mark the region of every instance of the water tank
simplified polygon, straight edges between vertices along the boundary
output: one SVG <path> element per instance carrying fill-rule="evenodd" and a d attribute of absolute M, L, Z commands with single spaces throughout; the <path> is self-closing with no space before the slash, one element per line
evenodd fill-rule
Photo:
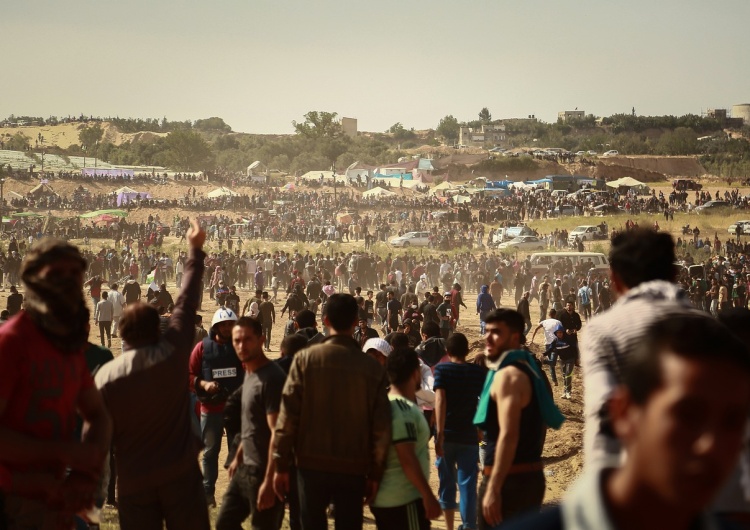
<path fill-rule="evenodd" d="M 733 105 L 732 110 L 732 118 L 742 118 L 745 125 L 750 125 L 750 102 L 745 104 L 741 104 Z"/>

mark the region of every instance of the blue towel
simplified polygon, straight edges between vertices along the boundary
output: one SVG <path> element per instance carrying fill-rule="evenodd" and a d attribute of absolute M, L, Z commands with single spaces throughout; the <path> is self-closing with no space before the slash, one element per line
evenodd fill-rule
<path fill-rule="evenodd" d="M 490 391 L 494 378 L 499 370 L 515 362 L 524 362 L 535 376 L 532 380 L 533 390 L 536 395 L 542 417 L 548 427 L 559 429 L 565 418 L 556 405 L 546 385 L 535 359 L 527 350 L 511 350 L 502 354 L 496 366 L 489 370 L 473 421 L 474 425 L 482 429 L 486 428 L 488 406 L 491 400 Z"/>

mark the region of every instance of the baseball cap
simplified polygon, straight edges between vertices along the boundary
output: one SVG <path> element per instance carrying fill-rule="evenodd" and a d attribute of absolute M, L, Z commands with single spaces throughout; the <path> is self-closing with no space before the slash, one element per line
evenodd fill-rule
<path fill-rule="evenodd" d="M 380 338 L 369 338 L 365 343 L 362 349 L 363 352 L 366 352 L 371 349 L 375 349 L 387 357 L 391 353 L 392 349 L 390 345 L 384 339 Z"/>

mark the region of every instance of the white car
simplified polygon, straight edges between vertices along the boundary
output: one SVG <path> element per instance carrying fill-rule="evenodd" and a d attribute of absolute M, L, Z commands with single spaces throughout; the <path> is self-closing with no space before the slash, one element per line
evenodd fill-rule
<path fill-rule="evenodd" d="M 742 229 L 742 234 L 750 234 L 750 220 L 741 220 L 731 224 L 728 228 L 728 233 L 732 235 L 736 235 L 736 229 L 737 225 L 741 225 Z"/>
<path fill-rule="evenodd" d="M 575 153 L 576 156 L 581 157 L 582 157 L 586 155 L 586 152 L 584 151 L 579 151 Z"/>
<path fill-rule="evenodd" d="M 610 150 L 603 153 L 602 157 L 606 157 L 617 156 L 619 155 L 619 152 L 616 150 Z"/>
<path fill-rule="evenodd" d="M 544 250 L 546 243 L 545 241 L 535 236 L 519 236 L 498 246 L 498 249 L 503 250 Z"/>
<path fill-rule="evenodd" d="M 390 244 L 395 247 L 401 247 L 406 248 L 411 246 L 422 247 L 427 247 L 430 241 L 429 239 L 430 235 L 429 232 L 409 232 L 391 240 Z"/>
<path fill-rule="evenodd" d="M 599 154 L 596 151 L 590 150 L 588 152 L 587 150 L 587 155 L 592 156 L 596 156 Z"/>
<path fill-rule="evenodd" d="M 581 241 L 591 241 L 602 238 L 603 239 L 600 226 L 585 225 L 577 227 L 568 234 L 568 243 L 572 244 L 577 238 Z"/>

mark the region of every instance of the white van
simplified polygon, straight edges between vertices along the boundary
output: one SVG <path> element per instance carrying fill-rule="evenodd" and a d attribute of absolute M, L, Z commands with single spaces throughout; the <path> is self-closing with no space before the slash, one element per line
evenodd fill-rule
<path fill-rule="evenodd" d="M 581 262 L 591 262 L 596 272 L 603 273 L 608 273 L 609 269 L 609 262 L 606 256 L 602 253 L 588 252 L 541 252 L 532 254 L 530 258 L 532 274 L 543 274 L 547 272 L 550 265 L 562 259 L 570 259 L 575 270 Z"/>

